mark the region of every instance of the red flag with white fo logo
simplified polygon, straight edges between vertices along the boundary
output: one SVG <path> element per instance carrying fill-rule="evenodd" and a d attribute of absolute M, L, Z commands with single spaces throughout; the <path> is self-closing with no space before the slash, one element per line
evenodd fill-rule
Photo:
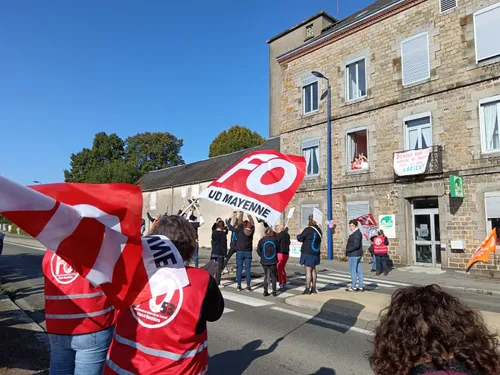
<path fill-rule="evenodd" d="M 236 211 L 243 211 L 263 220 L 272 225 L 277 221 L 298 189 L 305 175 L 306 162 L 304 157 L 300 156 L 282 154 L 273 150 L 259 150 L 248 154 L 221 176 L 210 184 L 200 195 L 200 197 L 232 208 Z"/>
<path fill-rule="evenodd" d="M 91 184 L 59 183 L 28 187 L 15 183 L 0 175 L 0 213 L 54 252 L 65 261 L 77 272 L 95 286 L 100 285 L 115 306 L 123 307 L 141 303 L 169 291 L 162 286 L 164 279 L 170 277 L 173 270 L 179 289 L 189 283 L 181 256 L 173 244 L 165 237 L 146 237 L 142 239 L 140 235 L 142 204 L 142 194 L 139 186 L 124 184 Z"/>

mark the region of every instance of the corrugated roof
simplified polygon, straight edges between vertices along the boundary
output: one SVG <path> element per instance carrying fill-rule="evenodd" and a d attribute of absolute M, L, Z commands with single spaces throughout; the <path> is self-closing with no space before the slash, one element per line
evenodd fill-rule
<path fill-rule="evenodd" d="M 268 149 L 280 151 L 280 137 L 274 137 L 267 140 L 263 145 L 256 147 L 191 163 L 150 172 L 141 179 L 139 183 L 143 191 L 152 191 L 210 181 L 214 180 L 221 175 L 240 159 L 247 154 L 254 151 Z"/>

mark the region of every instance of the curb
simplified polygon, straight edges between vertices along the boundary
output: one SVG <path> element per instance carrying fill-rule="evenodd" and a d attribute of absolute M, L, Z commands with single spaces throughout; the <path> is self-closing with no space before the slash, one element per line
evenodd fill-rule
<path fill-rule="evenodd" d="M 36 332 L 35 335 L 36 339 L 46 348 L 49 349 L 50 345 L 46 331 L 29 316 L 23 309 L 10 299 L 8 295 L 1 291 L 0 292 L 0 311 L 8 311 L 13 312 L 18 315 L 19 320 L 31 330 L 31 331 Z M 29 310 L 32 310 L 31 306 L 27 305 L 29 304 L 23 300 L 23 302 Z"/>

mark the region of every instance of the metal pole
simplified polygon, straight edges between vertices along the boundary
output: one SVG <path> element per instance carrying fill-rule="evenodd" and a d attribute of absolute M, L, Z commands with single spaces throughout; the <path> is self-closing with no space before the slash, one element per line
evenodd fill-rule
<path fill-rule="evenodd" d="M 332 147 L 331 140 L 331 89 L 330 82 L 331 81 L 327 80 L 328 85 L 327 92 L 327 211 L 328 211 L 327 215 L 329 224 L 328 227 L 327 238 L 328 260 L 333 260 L 332 228 L 330 227 L 330 223 L 332 219 L 332 162 L 331 151 Z"/>

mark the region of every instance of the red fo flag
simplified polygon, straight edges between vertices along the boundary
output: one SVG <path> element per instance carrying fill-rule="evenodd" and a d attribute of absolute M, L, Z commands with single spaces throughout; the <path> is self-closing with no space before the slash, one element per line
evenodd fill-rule
<path fill-rule="evenodd" d="M 303 156 L 285 155 L 273 150 L 260 150 L 248 154 L 230 169 L 212 183 L 200 194 L 200 198 L 205 198 L 219 204 L 229 206 L 236 210 L 244 211 L 261 219 L 272 225 L 278 220 L 299 187 L 305 175 L 306 162 Z"/>
<path fill-rule="evenodd" d="M 375 234 L 378 229 L 377 224 L 372 214 L 371 213 L 369 214 L 363 215 L 357 218 L 358 223 L 364 228 L 364 236 L 368 241 L 374 232 Z"/>
<path fill-rule="evenodd" d="M 101 285 L 103 290 L 116 306 L 121 307 L 138 304 L 167 291 L 152 288 L 150 281 L 159 267 L 150 252 L 151 248 L 147 244 L 143 247 L 140 233 L 142 205 L 142 195 L 139 186 L 124 184 L 84 184 L 62 183 L 25 187 L 0 176 L 0 213 L 9 219 L 48 248 L 54 251 L 81 275 L 94 285 Z M 155 278 L 153 284 L 159 284 Z"/>

